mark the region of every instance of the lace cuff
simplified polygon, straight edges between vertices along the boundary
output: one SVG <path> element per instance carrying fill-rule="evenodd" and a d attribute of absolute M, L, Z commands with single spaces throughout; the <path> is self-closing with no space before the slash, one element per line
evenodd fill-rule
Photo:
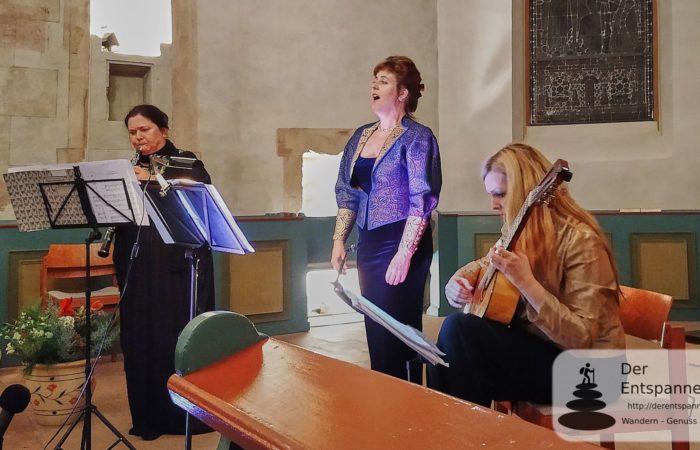
<path fill-rule="evenodd" d="M 350 233 L 355 222 L 356 217 L 356 213 L 349 209 L 344 208 L 340 208 L 337 213 L 335 230 L 333 236 L 333 240 L 340 240 L 343 242 L 345 242 Z"/>
<path fill-rule="evenodd" d="M 399 245 L 399 250 L 404 250 L 410 255 L 414 254 L 428 225 L 428 221 L 416 216 L 409 216 L 406 220 L 406 222 L 401 241 Z"/>

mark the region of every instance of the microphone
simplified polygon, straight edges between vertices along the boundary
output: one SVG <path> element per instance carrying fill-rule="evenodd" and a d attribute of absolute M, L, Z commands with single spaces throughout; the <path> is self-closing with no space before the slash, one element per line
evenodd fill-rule
<path fill-rule="evenodd" d="M 159 192 L 160 197 L 165 197 L 170 190 L 171 186 L 163 176 L 162 174 L 164 170 L 168 167 L 168 157 L 160 156 L 152 153 L 149 157 L 152 172 L 161 188 Z"/>
<path fill-rule="evenodd" d="M 159 195 L 164 198 L 171 189 L 171 185 L 163 176 L 165 169 L 191 170 L 195 168 L 203 167 L 203 163 L 199 160 L 195 158 L 168 156 L 161 156 L 154 154 L 149 156 L 151 164 L 154 169 L 154 174 L 161 188 Z"/>
<path fill-rule="evenodd" d="M 115 231 L 115 227 L 109 227 L 105 232 L 104 238 L 98 251 L 98 256 L 106 259 L 109 255 L 110 251 L 110 247 L 112 243 L 114 237 Z"/>
<path fill-rule="evenodd" d="M 29 403 L 31 396 L 30 392 L 25 386 L 18 384 L 14 384 L 7 387 L 0 395 L 0 450 L 2 449 L 3 437 L 14 415 L 25 410 Z"/>
<path fill-rule="evenodd" d="M 110 249 L 114 236 L 115 232 L 115 227 L 109 227 L 105 232 L 101 245 L 98 251 L 98 256 L 105 258 L 109 257 Z M 139 162 L 141 151 L 140 147 L 135 147 L 135 153 L 130 161 L 132 166 L 136 166 Z"/>

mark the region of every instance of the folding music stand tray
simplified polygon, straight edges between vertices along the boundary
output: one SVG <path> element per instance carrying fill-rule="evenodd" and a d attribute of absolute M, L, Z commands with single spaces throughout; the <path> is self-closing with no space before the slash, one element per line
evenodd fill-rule
<path fill-rule="evenodd" d="M 164 243 L 182 246 L 186 248 L 186 255 L 190 268 L 190 297 L 189 320 L 194 318 L 197 306 L 197 288 L 198 276 L 197 269 L 199 261 L 197 249 L 204 247 L 217 251 L 238 254 L 254 253 L 254 250 L 238 226 L 221 196 L 213 185 L 185 180 L 168 180 L 169 186 L 150 185 L 146 187 L 146 209 L 153 224 L 157 229 Z M 187 450 L 191 449 L 191 436 L 190 415 L 186 414 L 185 446 Z"/>
<path fill-rule="evenodd" d="M 55 449 L 59 450 L 81 418 L 84 418 L 81 449 L 91 450 L 91 415 L 95 414 L 112 432 L 117 438 L 114 447 L 120 442 L 129 448 L 135 450 L 134 446 L 106 419 L 92 403 L 92 395 L 90 387 L 91 360 L 91 311 L 90 244 L 102 237 L 98 227 L 119 225 L 136 222 L 134 206 L 130 197 L 124 178 L 84 180 L 79 166 L 73 166 L 74 180 L 32 182 L 30 177 L 25 178 L 19 177 L 13 180 L 14 184 L 21 187 L 22 183 L 30 184 L 25 191 L 12 189 L 10 193 L 13 206 L 24 199 L 20 198 L 23 192 L 35 193 L 35 186 L 39 189 L 50 228 L 54 229 L 75 228 L 90 228 L 91 230 L 85 241 L 86 267 L 85 308 L 87 336 L 85 354 L 85 404 L 80 413 L 56 445 Z M 117 196 L 128 210 L 121 210 L 104 198 L 97 186 L 112 183 L 123 188 L 111 189 L 111 197 Z M 98 221 L 92 205 L 98 205 L 102 208 L 106 207 L 121 216 L 120 221 Z M 103 211 L 99 214 L 103 217 L 108 217 Z M 40 225 L 33 229 L 42 229 Z"/>

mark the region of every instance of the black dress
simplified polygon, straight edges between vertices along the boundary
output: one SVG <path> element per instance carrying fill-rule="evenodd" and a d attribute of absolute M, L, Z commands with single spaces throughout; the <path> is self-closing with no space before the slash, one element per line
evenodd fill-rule
<path fill-rule="evenodd" d="M 120 290 L 126 290 L 120 305 L 120 335 L 127 384 L 128 398 L 133 427 L 129 433 L 151 440 L 162 434 L 185 434 L 185 412 L 174 404 L 168 395 L 167 380 L 174 372 L 174 354 L 178 336 L 189 320 L 190 271 L 183 247 L 163 244 L 155 226 L 142 227 L 138 236 L 138 252 L 126 280 L 133 245 L 137 238 L 138 230 L 135 226 L 117 226 L 113 254 Z M 211 250 L 198 249 L 199 265 L 197 314 L 214 309 L 214 291 L 213 268 Z M 208 183 L 212 182 L 203 165 L 192 170 L 168 169 L 162 174 L 166 178 L 187 178 Z M 165 146 L 156 154 L 169 156 L 196 157 L 192 152 L 181 152 L 168 140 Z M 197 421 L 193 421 L 193 432 L 210 431 Z"/>
<path fill-rule="evenodd" d="M 424 289 L 432 258 L 432 239 L 431 230 L 428 226 L 413 256 L 405 281 L 395 286 L 386 283 L 385 276 L 388 267 L 397 250 L 402 237 L 406 220 L 401 220 L 369 230 L 358 228 L 357 266 L 361 294 L 400 322 L 422 331 L 422 318 Z M 372 369 L 402 379 L 409 379 L 406 362 L 410 362 L 410 381 L 422 384 L 422 371 L 415 352 L 380 325 L 365 316 L 365 326 Z M 356 163 L 351 181 L 352 185 L 360 188 L 369 194 L 372 188 L 371 175 L 375 159 L 359 157 Z"/>

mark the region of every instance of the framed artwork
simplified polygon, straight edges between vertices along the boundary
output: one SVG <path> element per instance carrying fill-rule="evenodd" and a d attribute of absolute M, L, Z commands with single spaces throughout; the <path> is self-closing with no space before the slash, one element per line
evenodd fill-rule
<path fill-rule="evenodd" d="M 578 124 L 656 120 L 655 105 L 655 73 L 654 64 L 655 30 L 654 22 L 655 0 L 528 0 L 528 89 L 529 125 Z"/>

